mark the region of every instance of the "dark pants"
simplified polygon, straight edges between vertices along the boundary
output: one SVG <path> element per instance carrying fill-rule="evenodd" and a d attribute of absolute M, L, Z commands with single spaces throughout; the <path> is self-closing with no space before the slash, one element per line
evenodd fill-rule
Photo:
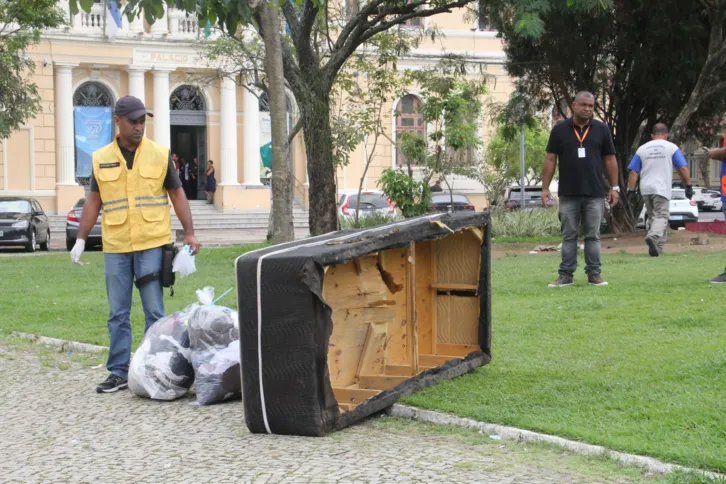
<path fill-rule="evenodd" d="M 604 198 L 586 197 L 567 197 L 561 196 L 559 204 L 559 212 L 561 224 L 562 244 L 561 256 L 562 260 L 559 271 L 561 275 L 573 276 L 577 266 L 578 239 L 580 223 L 583 225 L 585 245 L 584 252 L 586 266 L 585 271 L 587 275 L 599 275 L 601 271 L 600 248 L 600 228 L 604 210 Z"/>
<path fill-rule="evenodd" d="M 192 184 L 195 183 L 191 180 L 182 180 L 182 187 L 185 193 L 187 199 L 190 200 L 192 199 Z"/>

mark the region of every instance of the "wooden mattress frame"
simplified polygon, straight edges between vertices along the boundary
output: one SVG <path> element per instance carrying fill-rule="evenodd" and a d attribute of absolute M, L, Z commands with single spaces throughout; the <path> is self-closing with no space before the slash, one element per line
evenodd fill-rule
<path fill-rule="evenodd" d="M 333 329 L 329 344 L 328 365 L 332 387 L 341 412 L 349 411 L 368 399 L 426 370 L 481 349 L 479 345 L 479 323 L 480 301 L 477 295 L 481 260 L 482 230 L 470 227 L 439 239 L 412 243 L 406 248 L 385 250 L 360 257 L 350 262 L 326 267 L 323 288 L 323 297 L 332 308 Z"/>

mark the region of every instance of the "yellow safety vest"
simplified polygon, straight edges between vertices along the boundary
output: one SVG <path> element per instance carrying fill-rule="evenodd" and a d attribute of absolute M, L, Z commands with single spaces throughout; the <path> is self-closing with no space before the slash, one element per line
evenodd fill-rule
<path fill-rule="evenodd" d="M 99 188 L 102 205 L 102 233 L 103 251 L 109 253 L 125 253 L 150 249 L 171 243 L 171 222 L 168 193 L 164 187 L 164 182 L 168 167 L 169 149 L 162 146 L 144 137 L 136 151 L 132 168 L 129 170 L 116 140 L 93 153 L 93 172 Z"/>

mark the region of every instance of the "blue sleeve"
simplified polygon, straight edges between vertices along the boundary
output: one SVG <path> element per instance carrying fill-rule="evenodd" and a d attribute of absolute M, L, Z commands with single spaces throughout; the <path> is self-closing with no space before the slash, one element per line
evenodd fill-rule
<path fill-rule="evenodd" d="M 679 169 L 683 167 L 688 165 L 687 161 L 685 157 L 682 153 L 680 149 L 678 149 L 674 154 L 672 158 L 672 161 L 675 168 Z"/>
<path fill-rule="evenodd" d="M 639 173 L 641 170 L 641 160 L 640 156 L 636 153 L 628 166 L 628 170 L 634 171 Z"/>

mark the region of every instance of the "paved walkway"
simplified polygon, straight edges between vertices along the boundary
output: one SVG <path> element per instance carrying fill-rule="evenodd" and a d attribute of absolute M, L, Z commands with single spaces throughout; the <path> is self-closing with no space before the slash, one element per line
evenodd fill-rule
<path fill-rule="evenodd" d="M 94 385 L 105 377 L 105 370 L 67 362 L 67 356 L 31 345 L 9 345 L 0 340 L 0 482 L 176 482 L 426 482 L 549 483 L 628 482 L 642 478 L 637 471 L 620 472 L 615 464 L 571 456 L 556 450 L 494 440 L 471 433 L 462 435 L 391 417 L 375 417 L 352 428 L 321 438 L 252 435 L 246 430 L 241 402 L 205 407 L 197 406 L 191 397 L 172 402 L 155 402 L 135 397 L 128 391 L 107 395 L 95 394 Z"/>

